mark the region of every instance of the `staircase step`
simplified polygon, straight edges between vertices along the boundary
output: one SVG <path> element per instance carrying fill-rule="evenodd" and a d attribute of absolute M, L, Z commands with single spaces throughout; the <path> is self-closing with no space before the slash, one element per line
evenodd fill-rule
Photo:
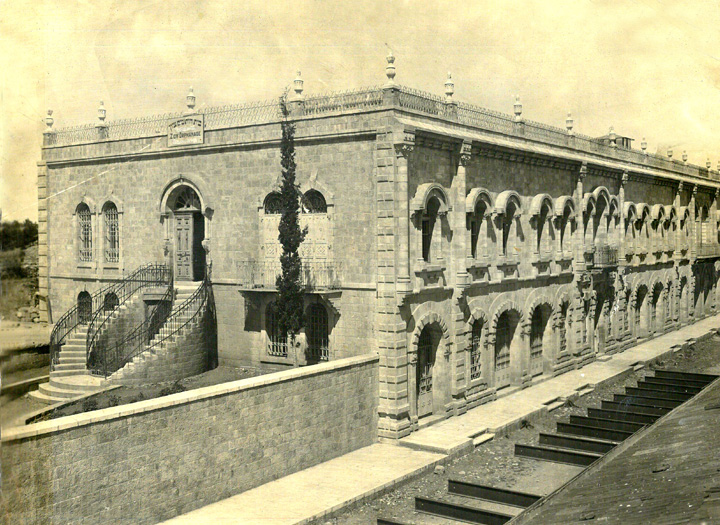
<path fill-rule="evenodd" d="M 61 350 L 61 352 L 67 350 L 82 351 L 86 351 L 86 345 L 84 342 L 81 344 L 72 344 L 68 343 L 64 344 Z"/>
<path fill-rule="evenodd" d="M 66 390 L 80 391 L 85 393 L 98 391 L 104 388 L 104 381 L 99 378 L 94 378 L 86 374 L 82 376 L 51 378 L 49 384 L 54 387 Z"/>
<path fill-rule="evenodd" d="M 72 364 L 79 363 L 85 366 L 86 360 L 86 355 L 66 355 L 60 354 L 59 359 L 59 364 Z"/>
<path fill-rule="evenodd" d="M 87 352 L 83 349 L 84 350 L 67 350 L 63 349 L 60 353 L 60 357 L 66 356 L 69 357 L 80 357 L 85 358 Z"/>
<path fill-rule="evenodd" d="M 42 393 L 50 397 L 58 398 L 63 399 L 70 399 L 82 396 L 87 394 L 87 391 L 71 390 L 66 389 L 57 387 L 48 383 L 44 383 L 39 386 L 38 390 Z"/>
<path fill-rule="evenodd" d="M 47 405 L 50 405 L 65 401 L 67 399 L 58 398 L 44 394 L 38 390 L 35 390 L 28 393 L 29 397 L 30 397 Z"/>
<path fill-rule="evenodd" d="M 77 362 L 63 363 L 61 362 L 54 365 L 53 371 L 76 370 L 80 370 L 85 371 L 86 367 L 84 362 Z"/>
<path fill-rule="evenodd" d="M 49 373 L 51 378 L 56 377 L 65 377 L 69 376 L 86 375 L 88 371 L 84 368 L 80 370 L 53 370 Z"/>

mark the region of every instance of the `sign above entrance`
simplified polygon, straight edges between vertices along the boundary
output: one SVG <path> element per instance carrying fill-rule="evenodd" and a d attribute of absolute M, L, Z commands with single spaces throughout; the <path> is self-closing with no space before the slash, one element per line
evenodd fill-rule
<path fill-rule="evenodd" d="M 168 127 L 168 147 L 196 144 L 203 144 L 204 140 L 204 117 L 201 113 L 196 115 L 191 115 L 175 119 L 169 122 Z"/>

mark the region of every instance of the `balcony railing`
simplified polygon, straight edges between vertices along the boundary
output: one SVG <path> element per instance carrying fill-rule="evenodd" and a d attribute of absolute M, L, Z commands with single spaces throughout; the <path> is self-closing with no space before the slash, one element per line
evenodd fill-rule
<path fill-rule="evenodd" d="M 603 267 L 618 266 L 618 248 L 611 246 L 599 246 L 594 255 L 594 267 Z"/>
<path fill-rule="evenodd" d="M 280 261 L 262 261 L 250 260 L 238 262 L 238 274 L 241 285 L 247 288 L 266 289 L 275 290 L 277 277 L 281 272 Z M 310 261 L 303 261 L 300 274 L 301 286 L 307 290 L 330 289 L 338 289 L 340 285 L 340 267 L 338 263 L 334 263 Z"/>
<path fill-rule="evenodd" d="M 720 245 L 714 244 L 702 244 L 697 246 L 697 257 L 715 257 L 720 256 Z"/>

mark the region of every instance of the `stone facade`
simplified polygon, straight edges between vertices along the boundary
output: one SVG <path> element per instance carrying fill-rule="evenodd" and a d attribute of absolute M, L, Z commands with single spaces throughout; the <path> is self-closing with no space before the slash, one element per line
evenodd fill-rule
<path fill-rule="evenodd" d="M 202 142 L 176 146 L 168 144 L 166 117 L 46 132 L 39 174 L 41 283 L 52 318 L 69 308 L 80 290 L 92 290 L 153 259 L 178 266 L 176 194 L 188 187 L 198 196 L 203 261 L 212 262 L 220 363 L 287 366 L 379 352 L 379 436 L 385 440 L 403 437 L 427 420 L 456 415 L 513 390 L 573 369 L 716 311 L 719 246 L 717 198 L 720 185 L 716 171 L 628 148 L 629 142 L 611 134 L 598 140 L 574 133 L 571 120 L 565 130 L 525 121 L 518 102 L 514 117 L 455 102 L 450 80 L 443 98 L 395 85 L 391 69 L 385 87 L 319 97 L 305 97 L 298 82 L 290 107 L 296 126 L 298 181 L 310 234 L 302 256 L 306 269 L 308 328 L 295 349 L 273 340 L 268 305 L 273 300 L 277 253 L 272 198 L 280 176 L 279 117 L 274 103 L 205 109 Z M 109 264 L 104 257 L 103 208 L 109 200 L 118 207 L 119 261 Z M 94 238 L 91 261 L 79 261 L 78 206 L 83 202 L 89 207 Z"/>

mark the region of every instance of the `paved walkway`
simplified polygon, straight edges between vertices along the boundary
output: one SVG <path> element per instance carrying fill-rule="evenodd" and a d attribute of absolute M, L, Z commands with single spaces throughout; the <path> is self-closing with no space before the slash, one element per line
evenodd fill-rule
<path fill-rule="evenodd" d="M 429 468 L 455 454 L 471 450 L 476 443 L 492 438 L 493 433 L 518 424 L 523 419 L 553 407 L 558 399 L 576 396 L 635 367 L 674 351 L 720 327 L 720 314 L 654 339 L 582 368 L 548 380 L 471 410 L 462 416 L 451 418 L 414 433 L 400 442 L 401 446 L 386 444 L 375 444 L 199 509 L 165 522 L 176 525 L 202 523 L 284 525 L 307 523 L 395 485 Z"/>

